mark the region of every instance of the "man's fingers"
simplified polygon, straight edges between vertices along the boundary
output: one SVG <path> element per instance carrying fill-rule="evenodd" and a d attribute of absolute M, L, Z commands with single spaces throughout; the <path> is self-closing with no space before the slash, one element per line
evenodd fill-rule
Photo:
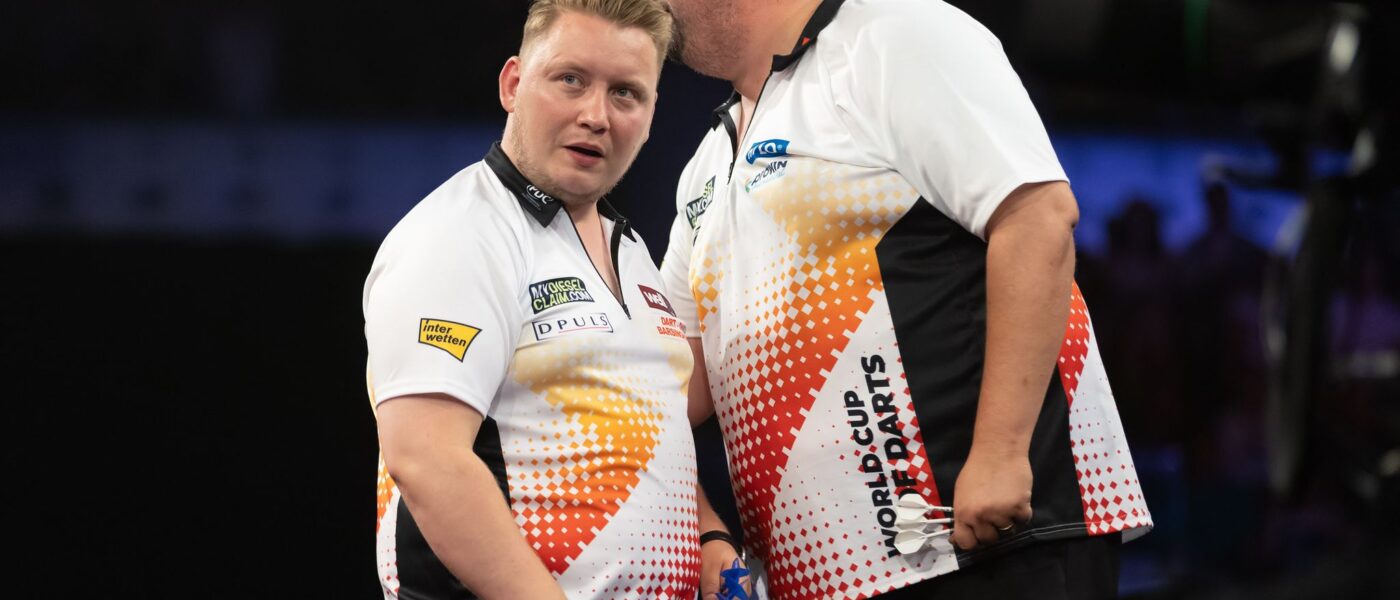
<path fill-rule="evenodd" d="M 719 589 L 719 582 L 718 578 L 706 577 L 702 579 L 701 587 L 702 597 L 707 598 L 713 598 L 717 593 Z"/>
<path fill-rule="evenodd" d="M 948 537 L 954 546 L 963 551 L 971 550 L 983 545 L 995 543 L 1015 529 L 1028 523 L 1033 513 L 1029 506 L 1009 512 L 1013 516 L 990 517 L 983 519 L 960 521 L 955 522 L 952 534 Z"/>
<path fill-rule="evenodd" d="M 982 545 L 997 542 L 996 528 L 986 522 L 961 521 L 955 524 L 950 540 L 961 550 L 965 551 L 974 549 Z"/>
<path fill-rule="evenodd" d="M 960 550 L 966 551 L 976 548 L 977 544 L 977 540 L 971 525 L 964 522 L 956 522 L 949 537 L 952 544 Z"/>
<path fill-rule="evenodd" d="M 711 600 L 715 599 L 722 583 L 722 579 L 721 572 L 725 567 L 719 564 L 712 563 L 704 565 L 700 585 L 703 599 L 707 600 Z"/>
<path fill-rule="evenodd" d="M 996 542 L 999 536 L 995 526 L 988 522 L 982 521 L 973 525 L 973 530 L 977 538 L 979 545 L 984 544 L 990 544 Z"/>
<path fill-rule="evenodd" d="M 1020 524 L 1024 524 L 1029 523 L 1033 515 L 1033 507 L 1028 503 L 1021 505 L 1017 511 L 1015 521 Z"/>

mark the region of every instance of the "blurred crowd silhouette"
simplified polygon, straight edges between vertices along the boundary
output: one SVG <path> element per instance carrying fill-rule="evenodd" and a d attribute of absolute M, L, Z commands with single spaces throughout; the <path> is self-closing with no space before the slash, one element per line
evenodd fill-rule
<path fill-rule="evenodd" d="M 1400 249 L 1391 233 L 1398 230 L 1400 213 L 1393 206 L 1369 211 L 1352 237 L 1339 288 L 1331 301 L 1326 390 L 1313 417 L 1320 450 L 1297 497 L 1273 497 L 1268 480 L 1269 441 L 1265 429 L 1270 362 L 1265 305 L 1269 302 L 1267 281 L 1286 262 L 1288 249 L 1267 250 L 1235 230 L 1230 187 L 1221 181 L 1206 181 L 1198 200 L 1209 216 L 1201 233 L 1179 251 L 1171 252 L 1162 241 L 1158 200 L 1133 196 L 1109 222 L 1105 253 L 1081 253 L 1077 276 L 1094 313 L 1096 331 L 1158 527 L 1139 550 L 1171 573 L 1169 589 L 1180 592 L 1238 578 L 1276 579 L 1309 565 L 1324 554 L 1362 549 L 1381 525 L 1372 521 L 1377 483 L 1363 473 L 1395 453 L 1400 425 L 1400 271 L 1396 267 Z"/>

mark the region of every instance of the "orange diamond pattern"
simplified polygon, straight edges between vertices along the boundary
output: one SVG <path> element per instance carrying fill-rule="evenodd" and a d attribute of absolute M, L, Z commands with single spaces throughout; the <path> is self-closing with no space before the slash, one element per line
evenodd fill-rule
<path fill-rule="evenodd" d="M 664 400 L 680 397 L 674 382 L 687 382 L 691 362 L 688 352 L 676 352 L 671 361 L 674 373 L 664 373 L 669 385 L 628 364 L 620 355 L 582 337 L 574 341 L 559 340 L 518 350 L 511 377 L 544 399 L 555 411 L 552 422 L 542 423 L 538 435 L 513 442 L 520 447 L 506 449 L 505 455 L 521 457 L 522 463 L 507 465 L 512 510 L 526 537 L 546 566 L 558 577 L 608 523 L 631 494 L 654 455 L 663 418 Z M 659 573 L 693 572 L 698 578 L 694 534 L 669 536 L 664 547 L 633 549 L 650 553 Z M 622 582 L 628 596 L 641 592 L 640 597 L 676 597 L 693 588 L 694 582 L 674 580 L 658 575 L 655 582 Z M 675 523 L 653 523 L 648 527 L 672 527 L 679 531 L 690 531 L 682 521 L 694 515 L 678 515 Z"/>
<path fill-rule="evenodd" d="M 740 511 L 748 538 L 767 560 L 773 598 L 828 598 L 843 594 L 826 588 L 839 557 L 810 544 L 802 527 L 774 526 L 775 497 L 796 436 L 835 362 L 883 289 L 874 246 L 917 199 L 917 193 L 899 176 L 885 172 L 861 177 L 850 167 L 792 159 L 783 179 L 753 190 L 752 196 L 781 231 L 777 244 L 761 257 L 730 257 L 704 247 L 697 249 L 698 267 L 692 273 L 692 291 L 697 302 L 702 330 L 719 326 L 724 343 L 718 381 L 711 382 L 719 391 L 715 398 L 716 412 L 723 427 Z M 755 289 L 725 291 L 726 269 L 745 269 L 748 281 L 759 281 Z M 717 312 L 721 293 L 743 307 L 723 314 Z M 923 471 L 928 463 L 920 442 L 913 462 Z M 918 442 L 916 421 L 906 424 L 906 438 Z M 931 477 L 921 480 L 922 491 L 935 499 Z"/>

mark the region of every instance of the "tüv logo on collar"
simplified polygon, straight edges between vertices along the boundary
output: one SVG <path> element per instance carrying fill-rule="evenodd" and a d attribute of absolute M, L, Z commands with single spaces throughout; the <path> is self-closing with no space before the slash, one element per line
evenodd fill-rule
<path fill-rule="evenodd" d="M 753 143 L 746 155 L 746 160 L 749 164 L 753 164 L 757 158 L 763 157 L 768 158 L 786 156 L 789 141 L 781 139 L 771 139 Z"/>

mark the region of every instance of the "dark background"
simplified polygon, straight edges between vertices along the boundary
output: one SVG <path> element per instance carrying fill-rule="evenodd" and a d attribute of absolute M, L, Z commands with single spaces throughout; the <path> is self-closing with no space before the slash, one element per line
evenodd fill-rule
<path fill-rule="evenodd" d="M 11 552 L 6 597 L 377 598 L 373 550 L 376 435 L 365 387 L 360 289 L 380 239 L 421 196 L 482 155 L 503 126 L 495 75 L 518 41 L 525 1 L 418 3 L 139 0 L 117 4 L 93 0 L 0 5 L 0 363 L 8 380 L 4 493 Z M 1392 165 L 1396 14 L 1390 3 L 1218 0 L 955 0 L 998 35 L 1041 112 L 1082 203 L 1078 277 L 1088 301 L 1158 530 L 1125 548 L 1122 592 L 1135 597 L 1395 597 L 1396 474 L 1400 472 L 1399 212 L 1393 177 L 1345 178 L 1359 130 L 1371 130 L 1383 166 Z M 675 179 L 729 88 L 668 64 L 650 143 L 613 197 L 660 257 L 672 215 Z M 1285 360 L 1275 322 L 1280 303 L 1321 328 L 1303 362 Z M 1321 207 L 1343 207 L 1320 277 L 1300 264 Z M 1339 22 L 1357 22 L 1363 60 L 1344 75 L 1326 70 Z M 1300 475 L 1288 486 L 1268 476 L 1281 448 L 1303 448 Z M 1304 407 L 1298 439 L 1270 435 L 1278 404 Z M 1288 284 L 1318 291 L 1310 314 L 1282 292 Z M 1282 384 L 1289 369 L 1317 374 L 1307 389 Z M 1228 217 L 1212 222 L 1209 195 Z"/>

